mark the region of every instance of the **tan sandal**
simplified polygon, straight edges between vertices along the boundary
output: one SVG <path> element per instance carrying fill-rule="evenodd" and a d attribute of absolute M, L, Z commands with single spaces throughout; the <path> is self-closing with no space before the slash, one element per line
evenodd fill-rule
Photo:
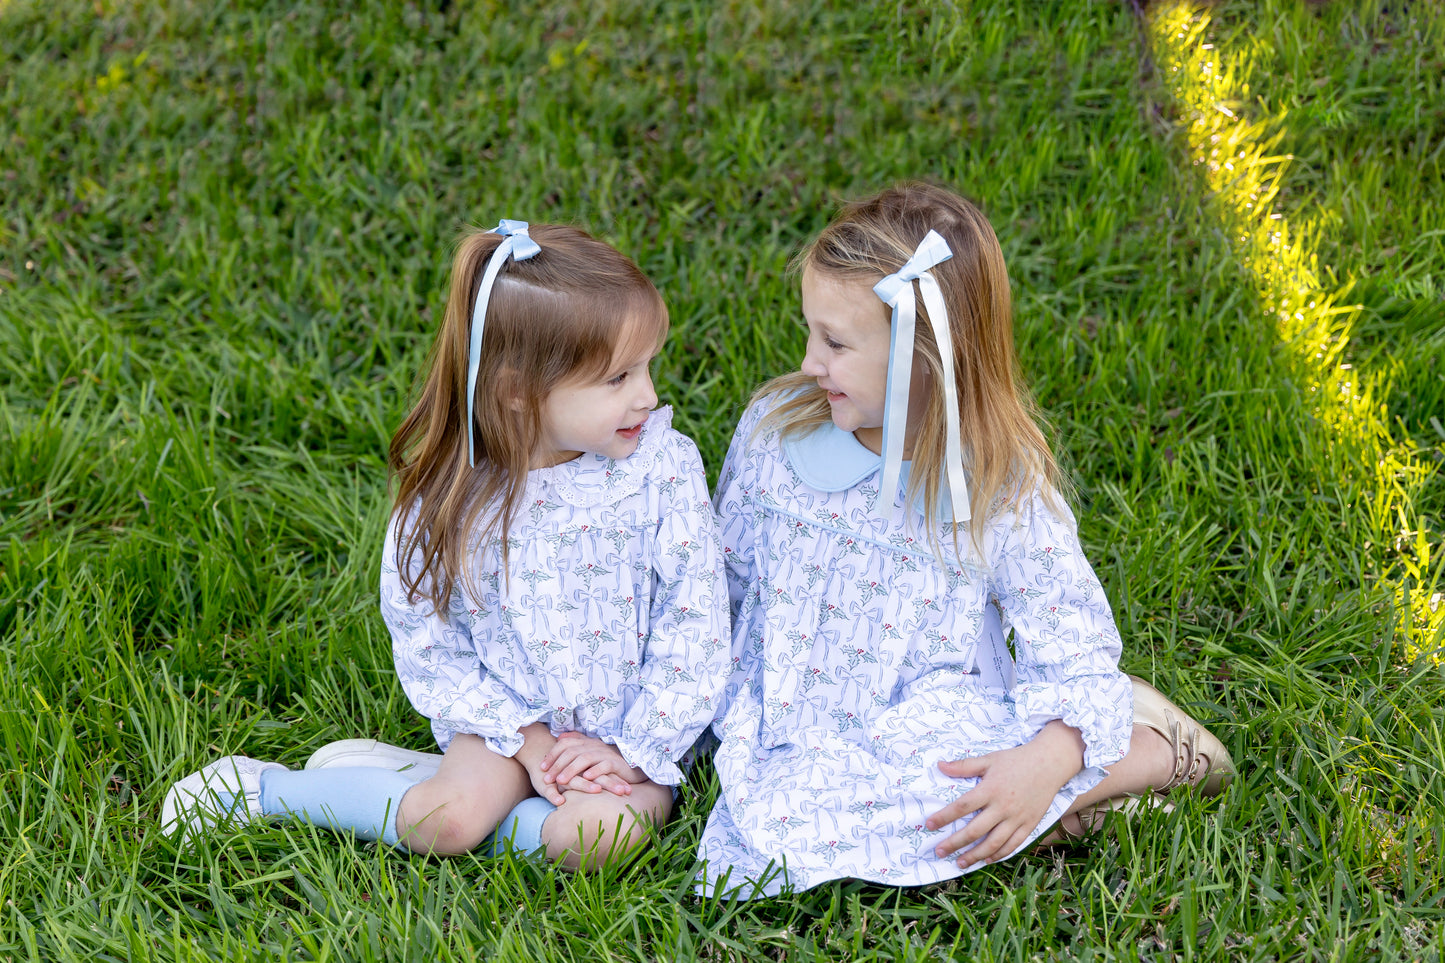
<path fill-rule="evenodd" d="M 1217 795 L 1237 773 L 1233 762 L 1222 742 L 1155 688 L 1137 676 L 1130 676 L 1133 686 L 1135 712 L 1134 721 L 1157 732 L 1170 744 L 1175 760 L 1173 775 L 1162 785 L 1154 788 L 1153 792 L 1161 797 L 1180 785 L 1195 786 L 1205 796 Z M 1204 768 L 1207 757 L 1209 769 Z"/>

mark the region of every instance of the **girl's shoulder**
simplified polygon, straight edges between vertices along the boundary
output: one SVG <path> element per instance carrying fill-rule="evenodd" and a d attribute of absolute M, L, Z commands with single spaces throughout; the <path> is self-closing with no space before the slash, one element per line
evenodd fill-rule
<path fill-rule="evenodd" d="M 595 453 L 586 453 L 566 463 L 530 473 L 528 485 L 552 489 L 563 500 L 574 507 L 587 508 L 614 504 L 639 493 L 651 485 L 664 484 L 687 473 L 702 471 L 700 455 L 694 441 L 672 427 L 672 408 L 667 406 L 655 409 L 645 424 L 636 450 L 626 458 L 614 459 Z"/>
<path fill-rule="evenodd" d="M 775 417 L 784 406 L 799 399 L 804 392 L 799 387 L 770 383 L 762 388 L 749 402 L 738 421 L 733 437 L 745 444 L 762 443 L 776 444 L 783 432 Z"/>
<path fill-rule="evenodd" d="M 1040 538 L 1077 537 L 1077 520 L 1064 494 L 1043 478 L 1012 479 L 996 495 L 985 518 L 984 542 L 991 546 L 991 554 L 1008 546 L 1018 547 Z"/>

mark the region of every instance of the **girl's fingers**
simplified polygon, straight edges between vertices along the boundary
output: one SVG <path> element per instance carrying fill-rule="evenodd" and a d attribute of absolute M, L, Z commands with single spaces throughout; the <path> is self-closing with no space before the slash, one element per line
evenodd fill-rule
<path fill-rule="evenodd" d="M 926 828 L 934 830 L 947 825 L 961 818 L 966 812 L 962 808 L 962 802 L 960 797 L 947 805 L 942 809 L 928 816 L 925 821 Z"/>
<path fill-rule="evenodd" d="M 551 771 L 563 754 L 565 752 L 571 751 L 569 747 L 565 745 L 559 740 L 547 751 L 542 760 L 539 767 L 544 772 Z"/>
<path fill-rule="evenodd" d="M 580 792 L 594 794 L 601 792 L 602 788 L 598 785 L 584 778 L 578 777 L 564 783 L 558 785 L 569 791 Z"/>
<path fill-rule="evenodd" d="M 1019 827 L 1004 845 L 1001 850 L 990 862 L 996 862 L 1004 859 L 1024 845 L 1030 832 L 1030 826 Z"/>
<path fill-rule="evenodd" d="M 565 753 L 577 752 L 579 748 L 575 743 L 580 739 L 586 738 L 573 731 L 567 731 L 558 736 L 544 756 L 539 768 L 544 771 L 549 771 Z"/>
<path fill-rule="evenodd" d="M 999 849 L 998 836 L 1004 835 L 1006 831 L 996 824 L 987 835 L 983 836 L 973 847 L 964 851 L 957 859 L 957 864 L 962 868 L 967 868 L 973 865 L 989 861 L 995 856 Z"/>
<path fill-rule="evenodd" d="M 568 747 L 560 738 L 552 744 L 552 745 L 544 755 L 540 764 L 540 768 L 544 771 L 548 771 L 558 758 Z"/>
<path fill-rule="evenodd" d="M 560 770 L 558 774 L 559 781 L 565 782 L 579 777 L 591 779 L 591 770 L 596 769 L 600 764 L 592 754 L 578 751 L 575 755 L 568 759 L 566 767 Z M 607 771 L 605 767 L 602 771 Z"/>
<path fill-rule="evenodd" d="M 557 754 L 547 771 L 558 773 L 559 778 L 568 767 L 573 765 L 582 753 L 582 747 L 571 746 L 566 748 Z"/>
<path fill-rule="evenodd" d="M 927 817 L 925 821 L 925 827 L 931 830 L 937 829 L 983 808 L 987 803 L 987 797 L 979 791 L 979 786 L 965 793 L 939 811 Z"/>
<path fill-rule="evenodd" d="M 947 858 L 960 849 L 966 844 L 963 838 L 964 832 L 961 830 L 952 834 L 935 847 L 935 853 L 940 858 Z"/>
<path fill-rule="evenodd" d="M 939 769 L 946 775 L 956 778 L 980 777 L 989 769 L 991 753 L 981 756 L 957 760 L 939 762 Z"/>
<path fill-rule="evenodd" d="M 598 779 L 598 782 L 607 790 L 618 796 L 626 796 L 631 794 L 632 789 L 631 784 L 617 776 L 609 773 Z"/>
<path fill-rule="evenodd" d="M 945 858 L 960 850 L 964 850 L 986 837 L 998 824 L 1000 817 L 994 815 L 985 808 L 980 808 L 968 825 L 948 839 L 936 849 L 938 855 Z M 973 858 L 971 850 L 965 858 L 971 861 Z M 959 865 L 966 865 L 962 861 Z"/>
<path fill-rule="evenodd" d="M 589 765 L 585 760 L 574 759 L 570 761 L 566 768 L 560 770 L 557 774 L 557 781 L 563 784 L 569 784 L 583 775 Z"/>

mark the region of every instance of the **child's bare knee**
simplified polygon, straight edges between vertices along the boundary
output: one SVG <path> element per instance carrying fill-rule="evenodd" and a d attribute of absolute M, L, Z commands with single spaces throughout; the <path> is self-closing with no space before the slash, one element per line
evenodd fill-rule
<path fill-rule="evenodd" d="M 590 826 L 576 825 L 570 838 L 556 838 L 548 847 L 549 855 L 564 869 L 591 871 L 606 865 L 631 858 L 645 845 L 648 837 L 646 827 L 625 815 L 625 824 L 619 829 L 615 823 L 611 828 L 599 822 Z"/>
<path fill-rule="evenodd" d="M 628 860 L 642 851 L 650 837 L 650 827 L 665 820 L 669 807 L 648 805 L 635 806 L 620 800 L 614 801 L 598 796 L 571 799 L 552 816 L 544 827 L 544 837 L 549 857 L 564 868 L 571 870 L 593 870 L 609 863 Z"/>
<path fill-rule="evenodd" d="M 414 786 L 403 798 L 398 809 L 396 829 L 401 842 L 414 851 L 442 855 L 460 855 L 477 847 L 495 827 L 456 793 L 438 780 L 428 780 Z"/>

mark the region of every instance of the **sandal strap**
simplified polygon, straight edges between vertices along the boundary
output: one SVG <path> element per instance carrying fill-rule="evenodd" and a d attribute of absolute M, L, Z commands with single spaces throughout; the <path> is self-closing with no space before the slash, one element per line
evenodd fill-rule
<path fill-rule="evenodd" d="M 1154 789 L 1156 793 L 1165 794 L 1182 785 L 1193 785 L 1200 772 L 1203 761 L 1198 751 L 1199 730 L 1195 727 L 1185 725 L 1170 712 L 1166 710 L 1165 717 L 1168 732 L 1161 733 L 1170 743 L 1175 762 L 1173 774 L 1163 785 Z"/>

